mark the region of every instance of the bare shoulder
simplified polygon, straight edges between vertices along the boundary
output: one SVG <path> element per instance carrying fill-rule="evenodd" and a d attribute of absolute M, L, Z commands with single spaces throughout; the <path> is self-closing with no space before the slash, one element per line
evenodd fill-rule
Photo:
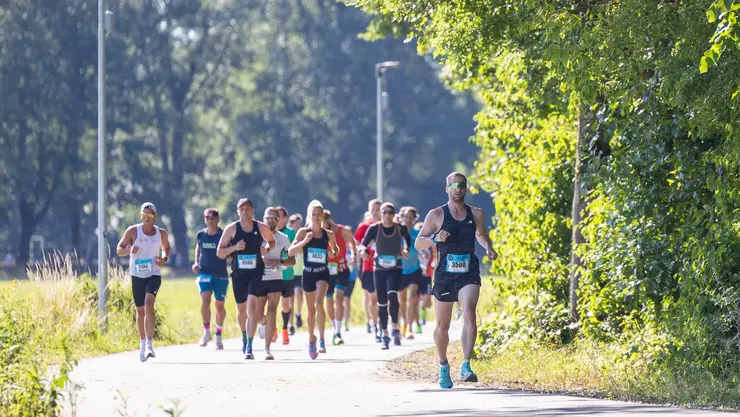
<path fill-rule="evenodd" d="M 342 228 L 342 230 L 346 232 L 353 233 L 353 229 L 352 227 L 347 225 L 343 225 Z"/>
<path fill-rule="evenodd" d="M 165 228 L 159 227 L 159 229 L 161 237 L 166 238 L 168 235 L 168 233 Z"/>
<path fill-rule="evenodd" d="M 484 210 L 481 208 L 473 206 L 469 206 L 474 217 L 479 218 L 483 218 L 484 214 Z"/>
<path fill-rule="evenodd" d="M 324 228 L 324 232 L 326 233 L 328 237 L 333 238 L 334 238 L 334 232 L 328 229 Z"/>

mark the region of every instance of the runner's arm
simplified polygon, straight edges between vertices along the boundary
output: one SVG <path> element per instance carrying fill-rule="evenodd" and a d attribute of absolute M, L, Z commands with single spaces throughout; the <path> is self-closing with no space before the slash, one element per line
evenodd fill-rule
<path fill-rule="evenodd" d="M 199 258 L 200 256 L 200 244 L 201 232 L 199 232 L 196 236 L 196 245 L 194 251 L 194 265 L 198 265 Z"/>
<path fill-rule="evenodd" d="M 262 237 L 268 244 L 267 251 L 272 250 L 276 245 L 275 237 L 274 236 L 267 225 L 263 223 L 259 223 L 259 230 Z"/>
<path fill-rule="evenodd" d="M 487 256 L 494 258 L 488 260 L 490 261 L 495 260 L 498 255 L 494 249 L 493 249 L 489 234 L 485 225 L 485 218 L 484 211 L 479 208 L 472 208 L 474 219 L 476 223 L 476 239 L 479 244 L 487 251 Z"/>
<path fill-rule="evenodd" d="M 281 258 L 281 264 L 287 267 L 291 267 L 295 265 L 296 261 L 295 256 L 288 256 L 287 254 L 287 250 L 290 247 L 286 247 L 284 251 L 285 255 L 286 253 L 286 258 Z"/>
<path fill-rule="evenodd" d="M 135 226 L 130 226 L 125 232 L 117 246 L 117 256 L 125 256 L 130 254 L 131 247 L 134 242 L 134 238 Z"/>
<path fill-rule="evenodd" d="M 335 257 L 338 255 L 339 251 L 338 246 L 336 242 L 336 238 L 333 232 L 325 229 L 329 242 L 330 255 L 331 257 Z"/>
<path fill-rule="evenodd" d="M 229 224 L 223 232 L 218 245 L 217 252 L 217 256 L 222 259 L 227 259 L 231 253 L 235 251 L 235 245 L 230 245 L 232 239 L 233 239 L 236 230 L 233 224 Z"/>
<path fill-rule="evenodd" d="M 377 229 L 378 225 L 374 224 L 368 228 L 362 241 L 360 248 L 360 252 L 364 254 L 365 253 L 369 253 L 368 249 L 367 249 L 369 244 L 374 241 L 374 236 L 378 235 L 377 234 Z"/>
<path fill-rule="evenodd" d="M 307 232 L 307 228 L 300 228 L 296 235 L 295 239 L 291 244 L 288 250 L 288 256 L 294 256 L 300 252 L 305 243 L 303 242 L 306 236 Z"/>
<path fill-rule="evenodd" d="M 430 211 L 427 215 L 421 230 L 414 243 L 416 249 L 420 251 L 434 246 L 434 242 L 432 240 L 434 234 L 439 230 L 442 218 L 441 213 L 441 209 L 437 208 Z"/>
<path fill-rule="evenodd" d="M 410 235 L 407 227 L 402 225 L 400 228 L 401 233 L 403 238 L 406 243 L 406 247 L 409 251 L 412 244 Z"/>
<path fill-rule="evenodd" d="M 161 228 L 160 227 L 161 243 L 161 250 L 164 255 L 163 260 L 164 258 L 165 262 L 169 259 L 169 256 L 171 252 L 171 249 L 168 237 L 168 235 L 167 231 Z"/>

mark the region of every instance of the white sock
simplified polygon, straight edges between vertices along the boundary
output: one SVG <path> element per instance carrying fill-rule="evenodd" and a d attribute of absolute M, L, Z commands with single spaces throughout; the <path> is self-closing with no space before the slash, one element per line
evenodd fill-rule
<path fill-rule="evenodd" d="M 147 338 L 146 341 L 146 345 L 148 348 L 152 348 L 153 347 L 152 344 L 152 340 L 151 338 Z"/>
<path fill-rule="evenodd" d="M 146 346 L 145 341 L 145 339 L 140 339 L 140 350 L 142 351 L 144 350 Z"/>

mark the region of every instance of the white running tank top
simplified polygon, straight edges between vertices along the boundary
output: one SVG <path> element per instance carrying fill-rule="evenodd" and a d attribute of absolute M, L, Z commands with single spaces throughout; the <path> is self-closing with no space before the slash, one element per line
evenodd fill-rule
<path fill-rule="evenodd" d="M 291 244 L 290 239 L 282 232 L 277 231 L 273 233 L 276 243 L 275 247 L 266 253 L 263 257 L 265 259 L 281 259 L 282 253 L 284 250 L 286 253 Z M 263 277 L 263 281 L 282 280 L 283 278 L 282 272 L 283 266 L 279 265 L 272 267 L 265 265 L 265 271 Z M 264 246 L 268 245 L 265 241 Z"/>
<path fill-rule="evenodd" d="M 130 253 L 130 258 L 129 269 L 132 276 L 138 278 L 148 278 L 154 275 L 161 275 L 160 268 L 155 262 L 155 258 L 160 255 L 161 243 L 161 233 L 158 226 L 154 226 L 155 230 L 154 236 L 149 236 L 144 233 L 140 223 L 136 228 L 136 237 L 133 246 L 138 246 L 138 253 Z"/>

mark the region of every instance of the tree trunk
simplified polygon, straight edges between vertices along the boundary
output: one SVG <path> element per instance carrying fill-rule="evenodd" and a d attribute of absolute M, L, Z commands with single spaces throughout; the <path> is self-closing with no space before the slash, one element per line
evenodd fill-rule
<path fill-rule="evenodd" d="M 578 127 L 575 159 L 574 180 L 574 188 L 572 206 L 572 232 L 570 269 L 571 273 L 570 280 L 570 319 L 574 323 L 579 321 L 578 306 L 578 295 L 579 281 L 583 264 L 581 259 L 577 252 L 577 248 L 581 244 L 586 242 L 581 232 L 582 220 L 582 216 L 586 206 L 586 197 L 587 191 L 585 186 L 582 182 L 585 164 L 583 162 L 583 157 L 586 150 L 586 138 L 588 126 L 587 115 L 588 110 L 581 104 L 578 120 Z"/>
<path fill-rule="evenodd" d="M 80 235 L 81 219 L 80 210 L 81 212 L 80 201 L 76 198 L 70 198 L 68 202 L 68 207 L 70 222 L 70 235 L 73 251 L 79 255 L 80 243 Z"/>
<path fill-rule="evenodd" d="M 19 204 L 20 212 L 20 226 L 21 226 L 19 247 L 18 250 L 19 256 L 17 264 L 19 266 L 24 265 L 30 260 L 30 241 L 37 225 L 37 222 L 32 211 L 24 210 L 24 206 L 28 205 L 22 200 Z"/>

